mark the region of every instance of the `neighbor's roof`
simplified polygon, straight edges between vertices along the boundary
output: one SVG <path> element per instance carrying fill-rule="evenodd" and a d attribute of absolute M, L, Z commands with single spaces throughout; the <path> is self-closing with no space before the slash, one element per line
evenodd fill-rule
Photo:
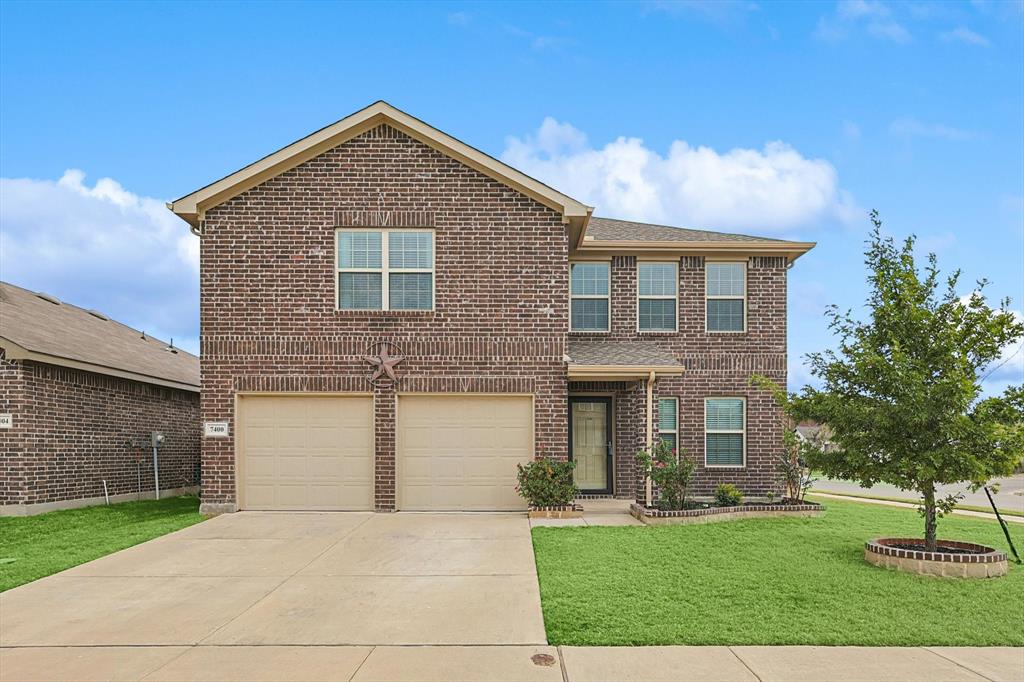
<path fill-rule="evenodd" d="M 567 356 L 568 369 L 570 378 L 593 379 L 639 378 L 646 377 L 652 370 L 659 374 L 682 374 L 683 366 L 674 354 L 661 348 L 653 342 L 617 342 L 574 340 L 568 341 Z"/>
<path fill-rule="evenodd" d="M 203 212 L 344 142 L 382 124 L 387 124 L 441 152 L 515 189 L 560 213 L 569 221 L 574 219 L 581 223 L 591 214 L 591 208 L 408 114 L 383 101 L 377 102 L 313 133 L 223 178 L 168 204 L 170 209 L 195 228 Z"/>
<path fill-rule="evenodd" d="M 40 294 L 0 281 L 0 344 L 9 359 L 25 359 L 75 368 L 198 392 L 200 383 L 199 358 L 181 349 L 168 350 L 168 344 L 106 317 L 101 313 L 80 308 L 44 294 Z"/>
<path fill-rule="evenodd" d="M 786 256 L 792 261 L 815 246 L 814 242 L 798 242 L 764 237 L 678 227 L 598 217 L 590 218 L 578 247 L 579 253 L 637 251 L 680 253 L 691 252 L 701 254 L 715 253 L 725 255 L 736 253 Z"/>

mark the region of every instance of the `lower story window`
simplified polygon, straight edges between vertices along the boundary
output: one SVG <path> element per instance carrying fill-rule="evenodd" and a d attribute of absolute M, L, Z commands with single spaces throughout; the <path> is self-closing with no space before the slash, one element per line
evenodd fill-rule
<path fill-rule="evenodd" d="M 658 430 L 659 438 L 670 446 L 671 449 L 676 450 L 678 446 L 678 420 L 677 407 L 678 403 L 676 398 L 661 398 L 658 402 Z"/>
<path fill-rule="evenodd" d="M 742 467 L 745 463 L 745 400 L 741 398 L 707 398 L 705 402 L 705 467 Z"/>

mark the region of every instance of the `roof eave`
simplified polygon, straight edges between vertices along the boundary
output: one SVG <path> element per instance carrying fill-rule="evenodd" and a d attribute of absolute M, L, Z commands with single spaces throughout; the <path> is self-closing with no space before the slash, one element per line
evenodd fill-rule
<path fill-rule="evenodd" d="M 0 337 L 0 346 L 4 349 L 6 358 L 10 360 L 25 360 L 86 371 L 94 373 L 128 379 L 139 382 L 169 387 L 196 393 L 200 392 L 200 384 L 192 384 L 88 362 L 44 353 L 31 350 L 6 337 Z"/>
<path fill-rule="evenodd" d="M 680 365 L 621 365 L 575 364 L 569 363 L 567 371 L 569 379 L 596 381 L 605 380 L 633 380 L 649 378 L 651 371 L 660 376 L 676 376 L 684 374 L 684 367 Z"/>
<path fill-rule="evenodd" d="M 576 250 L 577 254 L 592 255 L 618 254 L 645 255 L 687 254 L 704 255 L 765 255 L 786 256 L 791 263 L 815 247 L 817 242 L 791 242 L 787 241 L 771 242 L 747 241 L 695 241 L 691 242 L 671 241 L 617 240 L 593 240 L 585 239 Z"/>

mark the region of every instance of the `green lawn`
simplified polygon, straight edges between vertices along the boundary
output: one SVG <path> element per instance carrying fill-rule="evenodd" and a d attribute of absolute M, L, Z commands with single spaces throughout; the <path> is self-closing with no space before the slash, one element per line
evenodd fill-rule
<path fill-rule="evenodd" d="M 158 500 L 140 501 L 54 512 L 28 517 L 0 517 L 0 591 L 6 590 L 199 522 L 204 518 L 198 514 L 199 501 L 196 497 L 186 496 Z"/>
<path fill-rule="evenodd" d="M 863 541 L 875 536 L 919 536 L 923 525 L 915 510 L 828 500 L 826 515 L 817 519 L 766 519 L 691 526 L 534 528 L 533 534 L 548 641 L 555 645 L 757 645 L 809 644 L 826 645 L 1024 645 L 1024 568 L 1011 562 L 1009 575 L 998 579 L 964 580 L 921 577 L 874 567 L 863 560 Z M 1005 550 L 1007 545 L 997 522 L 954 516 L 940 520 L 939 537 L 974 541 Z M 1009 523 L 1018 551 L 1024 550 L 1024 525 Z"/>

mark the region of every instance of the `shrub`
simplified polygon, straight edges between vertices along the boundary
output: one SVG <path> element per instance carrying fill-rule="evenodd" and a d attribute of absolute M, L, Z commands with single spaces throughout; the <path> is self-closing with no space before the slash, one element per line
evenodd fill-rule
<path fill-rule="evenodd" d="M 715 490 L 714 496 L 716 504 L 721 507 L 738 506 L 742 503 L 743 496 L 740 490 L 731 484 L 719 484 Z"/>
<path fill-rule="evenodd" d="M 639 451 L 635 457 L 642 474 L 650 477 L 660 492 L 659 508 L 667 510 L 680 510 L 685 508 L 687 492 L 695 467 L 693 460 L 681 455 L 665 441 L 660 439 L 650 448 Z"/>
<path fill-rule="evenodd" d="M 573 477 L 575 462 L 554 460 L 547 456 L 525 464 L 518 464 L 516 491 L 533 507 L 563 506 L 572 504 L 578 492 Z"/>

